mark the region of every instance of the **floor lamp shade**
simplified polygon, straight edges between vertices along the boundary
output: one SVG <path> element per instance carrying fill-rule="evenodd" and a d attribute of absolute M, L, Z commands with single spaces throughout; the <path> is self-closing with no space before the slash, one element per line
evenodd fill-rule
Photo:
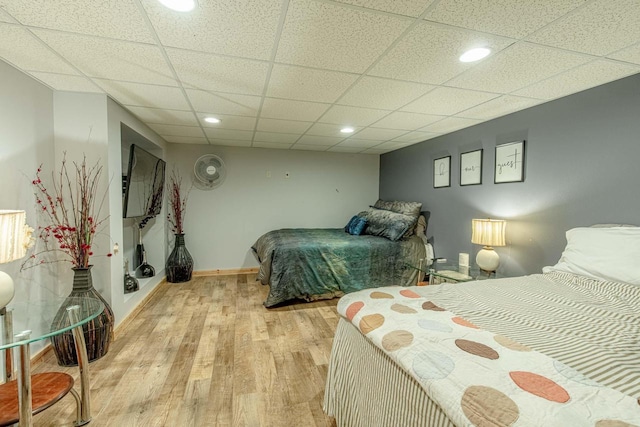
<path fill-rule="evenodd" d="M 25 211 L 9 210 L 0 210 L 0 263 L 7 263 L 24 257 L 26 250 L 26 239 L 25 226 L 26 216 Z M 14 293 L 14 286 L 12 278 L 4 272 L 0 271 L 0 308 L 4 307 L 13 299 Z"/>
<path fill-rule="evenodd" d="M 494 251 L 493 246 L 502 246 L 506 245 L 505 238 L 506 221 L 502 220 L 480 219 L 472 219 L 472 243 L 483 245 L 483 249 L 479 251 L 476 258 L 476 262 L 481 269 L 487 271 L 495 271 L 499 265 L 499 255 Z"/>

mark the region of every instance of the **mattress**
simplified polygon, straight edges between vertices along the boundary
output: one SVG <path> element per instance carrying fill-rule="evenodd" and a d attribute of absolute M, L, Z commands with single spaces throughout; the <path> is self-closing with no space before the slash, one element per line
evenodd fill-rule
<path fill-rule="evenodd" d="M 409 288 L 416 296 L 485 330 L 506 337 L 531 349 L 552 361 L 552 369 L 561 366 L 565 373 L 572 372 L 573 382 L 582 381 L 581 387 L 594 387 L 598 394 L 608 394 L 631 403 L 623 415 L 640 416 L 636 400 L 640 395 L 640 346 L 637 338 L 640 334 L 640 288 L 628 284 L 600 281 L 570 274 L 558 272 L 517 278 Z M 355 327 L 343 318 L 336 334 L 325 394 L 325 410 L 336 417 L 339 425 L 390 425 L 388 417 L 409 417 L 412 421 L 406 425 L 447 425 L 454 417 L 443 415 L 447 412 L 431 385 L 420 384 L 405 365 L 403 369 L 394 351 L 389 352 L 374 344 L 373 332 L 365 336 Z M 370 407 L 380 407 L 380 402 L 372 395 L 364 405 L 347 397 L 371 386 L 369 377 L 376 377 L 377 388 L 385 397 L 380 400 L 402 402 L 403 411 L 394 411 L 392 405 L 386 422 L 381 424 L 372 419 L 363 424 L 353 421 L 367 414 L 375 413 Z M 344 306 L 368 300 L 373 292 L 388 293 L 383 290 L 369 290 L 368 294 L 356 293 L 340 301 L 343 314 L 348 309 Z M 367 367 L 353 361 L 356 356 L 360 360 L 375 360 L 387 367 L 367 372 Z M 396 396 L 387 395 L 393 389 L 408 390 Z M 408 395 L 414 403 L 403 402 Z M 416 413 L 408 416 L 407 411 Z"/>

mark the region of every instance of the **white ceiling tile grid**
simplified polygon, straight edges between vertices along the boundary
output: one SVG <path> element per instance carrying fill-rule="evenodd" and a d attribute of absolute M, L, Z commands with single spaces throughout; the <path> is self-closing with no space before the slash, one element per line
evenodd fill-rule
<path fill-rule="evenodd" d="M 106 93 L 172 143 L 221 145 L 379 155 L 640 72 L 640 3 L 636 0 L 393 0 L 232 0 L 198 1 L 195 9 L 188 13 L 171 11 L 155 0 L 0 0 L 0 58 L 55 90 Z M 491 47 L 491 55 L 477 62 L 462 63 L 457 58 L 472 47 Z M 221 120 L 217 125 L 203 121 L 209 115 Z M 353 134 L 341 134 L 340 129 L 353 126 Z"/>

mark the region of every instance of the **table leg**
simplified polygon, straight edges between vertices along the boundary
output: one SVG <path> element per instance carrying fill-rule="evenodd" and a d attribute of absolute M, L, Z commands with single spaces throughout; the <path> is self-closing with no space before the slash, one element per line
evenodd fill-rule
<path fill-rule="evenodd" d="M 5 343 L 11 342 L 13 334 L 12 309 L 8 309 L 5 307 L 0 310 L 0 316 L 2 317 L 3 329 L 3 336 L 0 342 Z M 11 349 L 1 350 L 3 369 L 3 376 L 1 379 L 5 383 L 15 379 L 12 351 Z"/>
<path fill-rule="evenodd" d="M 18 359 L 19 366 L 18 383 L 18 395 L 20 412 L 19 427 L 32 427 L 32 393 L 31 386 L 30 363 L 30 344 L 27 343 L 19 346 L 18 350 L 19 354 Z M 15 341 L 21 341 L 29 339 L 31 331 L 26 331 L 15 335 Z"/>
<path fill-rule="evenodd" d="M 80 421 L 75 423 L 75 425 L 85 425 L 91 421 L 91 415 L 90 380 L 88 359 L 85 340 L 82 326 L 78 326 L 72 330 L 80 375 L 81 392 L 80 396 L 81 400 L 81 412 Z M 80 322 L 78 313 L 79 309 L 78 305 L 67 307 L 67 312 L 72 325 Z"/>

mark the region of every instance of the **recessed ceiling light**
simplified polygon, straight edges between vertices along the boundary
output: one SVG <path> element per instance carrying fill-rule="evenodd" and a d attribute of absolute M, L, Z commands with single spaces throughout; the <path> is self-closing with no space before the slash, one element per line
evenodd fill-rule
<path fill-rule="evenodd" d="M 349 127 L 345 127 L 341 129 L 340 128 L 340 132 L 345 134 L 352 133 L 354 132 L 354 128 Z"/>
<path fill-rule="evenodd" d="M 220 123 L 220 119 L 213 117 L 205 117 L 204 120 L 205 122 L 215 124 Z"/>
<path fill-rule="evenodd" d="M 472 62 L 477 61 L 484 58 L 490 54 L 491 50 L 487 48 L 475 48 L 467 51 L 460 56 L 459 60 L 462 62 Z"/>
<path fill-rule="evenodd" d="M 157 0 L 166 7 L 173 10 L 180 12 L 187 12 L 193 10 L 195 7 L 195 0 Z"/>

